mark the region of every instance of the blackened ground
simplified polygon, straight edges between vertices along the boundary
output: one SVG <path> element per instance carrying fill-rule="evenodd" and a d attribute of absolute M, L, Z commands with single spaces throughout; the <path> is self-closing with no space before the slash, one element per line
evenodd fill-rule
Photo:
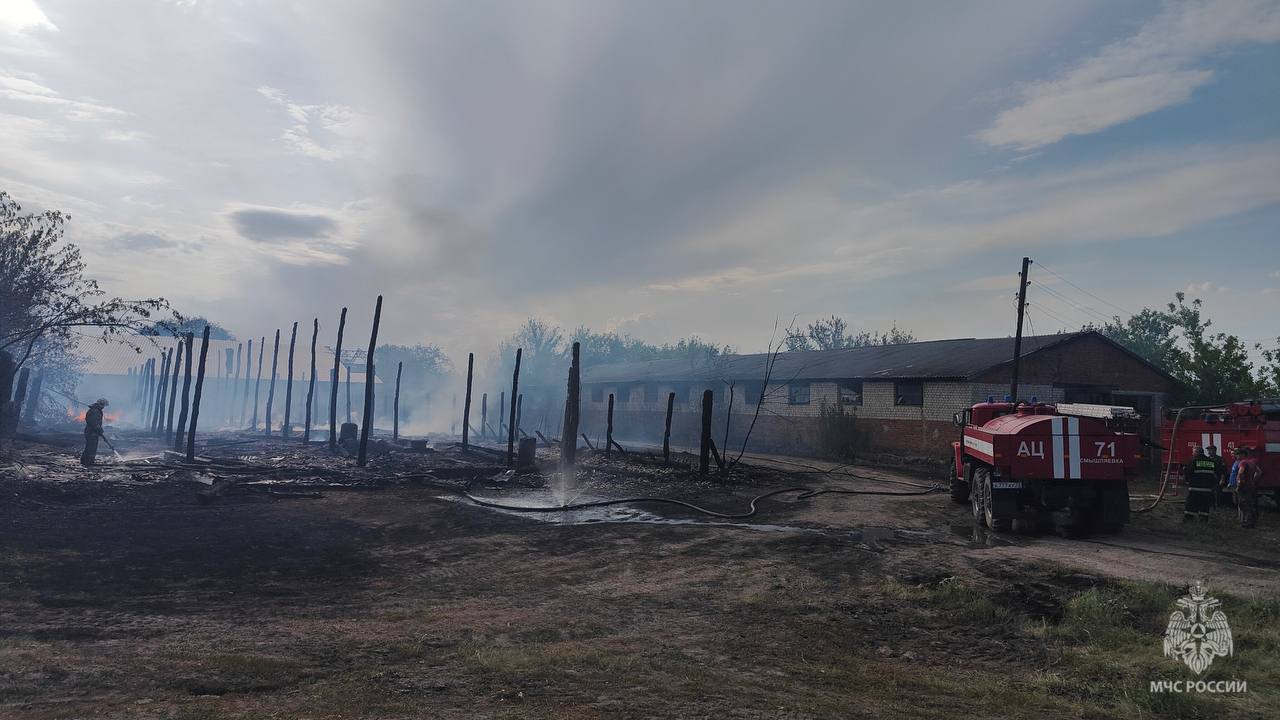
<path fill-rule="evenodd" d="M 964 534 L 967 510 L 950 505 L 946 493 L 907 497 L 842 496 L 766 501 L 752 528 L 664 521 L 698 516 L 647 506 L 629 522 L 555 523 L 487 510 L 460 501 L 439 482 L 387 477 L 433 471 L 439 477 L 484 468 L 474 492 L 530 503 L 548 500 L 540 478 L 507 479 L 484 456 L 381 454 L 367 473 L 351 470 L 344 490 L 331 471 L 349 460 L 257 442 L 221 453 L 294 468 L 315 466 L 315 478 L 292 471 L 279 487 L 326 484 L 317 497 L 277 497 L 259 491 L 212 494 L 200 479 L 229 483 L 228 473 L 107 467 L 84 472 L 46 447 L 19 448 L 26 465 L 0 468 L 0 718 L 785 717 L 992 717 L 1265 715 L 1275 708 L 1275 688 L 1259 687 L 1245 699 L 1171 700 L 1148 695 L 1143 672 L 1178 677 L 1180 664 L 1160 658 L 1160 632 L 1176 588 L 1123 581 L 1116 567 L 1197 563 L 1250 588 L 1253 604 L 1274 602 L 1274 568 L 1256 548 L 1218 555 L 1213 545 L 1241 542 L 1224 518 L 1187 540 L 1166 511 L 1140 519 L 1130 535 L 1082 544 L 1048 538 L 1008 541 Z M 753 494 L 797 484 L 908 490 L 930 480 L 859 468 L 856 477 L 750 470 L 732 487 L 698 482 L 687 471 L 588 456 L 581 479 L 586 495 L 669 494 L 720 509 L 740 510 Z M 1086 620 L 1082 597 L 1142 631 L 1134 646 L 1150 668 L 1099 654 L 1094 668 L 1077 657 L 1104 648 L 1067 632 Z M 1246 664 L 1266 647 L 1243 648 L 1210 671 L 1237 672 L 1265 684 L 1275 667 Z M 1096 688 L 1098 673 L 1134 686 Z"/>

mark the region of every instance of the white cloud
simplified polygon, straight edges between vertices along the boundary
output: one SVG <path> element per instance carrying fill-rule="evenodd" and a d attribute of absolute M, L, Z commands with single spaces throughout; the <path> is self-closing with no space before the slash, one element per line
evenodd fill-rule
<path fill-rule="evenodd" d="M 267 86 L 261 86 L 255 89 L 259 94 L 283 108 L 294 121 L 280 136 L 291 152 L 320 160 L 332 161 L 363 154 L 367 123 L 367 119 L 349 106 L 334 104 L 305 105 L 293 102 L 283 90 Z M 325 136 L 323 141 L 317 140 L 315 131 L 322 131 Z"/>
<path fill-rule="evenodd" d="M 57 29 L 40 8 L 33 0 L 4 0 L 0 5 L 0 33 L 9 33 L 16 34 L 39 30 L 57 31 Z"/>
<path fill-rule="evenodd" d="M 1189 100 L 1194 91 L 1215 79 L 1212 71 L 1194 66 L 1210 55 L 1245 44 L 1280 42 L 1280 4 L 1273 0 L 1207 0 L 1173 5 L 1143 26 L 1137 34 L 1111 44 L 1053 80 L 1033 83 L 1022 89 L 1022 103 L 999 114 L 992 126 L 976 134 L 979 139 L 992 146 L 1010 146 L 1023 151 L 1054 143 L 1068 136 L 1093 133 Z"/>
<path fill-rule="evenodd" d="M 1222 286 L 1210 281 L 1204 281 L 1204 282 L 1188 284 L 1182 291 L 1189 296 L 1201 295 L 1215 293 L 1222 293 L 1231 291 L 1229 287 Z"/>
<path fill-rule="evenodd" d="M 1166 236 L 1203 222 L 1280 202 L 1280 141 L 1236 146 L 1197 148 L 1174 153 L 1144 154 L 1074 169 L 1002 181 L 971 181 L 907 193 L 873 204 L 857 205 L 841 201 L 825 186 L 793 189 L 754 203 L 750 209 L 685 240 L 682 246 L 695 249 L 706 269 L 647 285 L 657 291 L 702 291 L 790 278 L 833 276 L 855 279 L 884 277 L 903 271 L 910 262 L 938 263 L 987 248 L 1028 248 Z M 714 268 L 717 257 L 733 258 L 732 267 Z M 982 290 L 980 282 L 963 290 Z"/>
<path fill-rule="evenodd" d="M 149 134 L 141 131 L 133 130 L 124 130 L 112 129 L 103 133 L 102 139 L 113 143 L 126 144 L 137 143 L 149 137 Z"/>
<path fill-rule="evenodd" d="M 68 98 L 30 77 L 11 75 L 0 75 L 0 99 L 18 102 L 39 104 L 53 107 L 64 113 L 67 119 L 79 121 L 96 121 L 116 119 L 128 115 L 126 111 L 98 103 L 90 99 L 80 99 Z"/>

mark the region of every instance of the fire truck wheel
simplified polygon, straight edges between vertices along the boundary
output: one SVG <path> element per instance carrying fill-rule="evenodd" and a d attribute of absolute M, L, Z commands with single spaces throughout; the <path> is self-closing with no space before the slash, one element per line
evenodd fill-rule
<path fill-rule="evenodd" d="M 957 476 L 953 467 L 949 485 L 951 500 L 958 504 L 964 504 L 970 501 L 970 484 Z"/>
<path fill-rule="evenodd" d="M 1097 516 L 1097 530 L 1106 534 L 1120 533 L 1129 518 L 1129 500 L 1127 483 L 1109 482 L 1099 490 L 1099 506 Z"/>
<path fill-rule="evenodd" d="M 1007 532 L 1011 530 L 1012 524 L 1012 518 L 995 514 L 997 503 L 991 486 L 992 480 L 991 474 L 987 472 L 983 480 L 983 490 L 985 523 L 988 528 L 997 532 Z"/>
<path fill-rule="evenodd" d="M 989 469 L 980 466 L 974 471 L 970 497 L 971 505 L 975 524 L 981 527 L 986 527 L 986 501 L 985 494 L 990 491 Z"/>

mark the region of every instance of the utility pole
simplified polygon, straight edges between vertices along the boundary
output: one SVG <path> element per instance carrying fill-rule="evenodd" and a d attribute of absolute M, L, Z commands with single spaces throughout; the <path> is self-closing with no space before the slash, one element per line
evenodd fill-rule
<path fill-rule="evenodd" d="M 1026 293 L 1028 282 L 1029 267 L 1032 261 L 1029 257 L 1023 257 L 1020 275 L 1020 284 L 1018 296 L 1017 317 L 1010 394 L 1011 401 L 1016 405 L 1018 398 L 1019 375 L 1024 315 L 1026 304 Z"/>

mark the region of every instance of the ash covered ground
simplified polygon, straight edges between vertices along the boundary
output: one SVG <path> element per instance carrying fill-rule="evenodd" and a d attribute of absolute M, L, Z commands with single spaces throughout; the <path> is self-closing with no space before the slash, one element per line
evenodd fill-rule
<path fill-rule="evenodd" d="M 942 478 L 887 469 L 775 457 L 747 457 L 727 478 L 698 476 L 692 456 L 583 452 L 572 482 L 558 475 L 557 448 L 540 448 L 537 472 L 508 472 L 504 445 L 461 449 L 452 438 L 430 438 L 427 452 L 378 438 L 366 469 L 325 446 L 229 432 L 205 436 L 196 463 L 166 455 L 157 440 L 125 432 L 112 436 L 121 456 L 91 469 L 77 464 L 77 434 L 29 436 L 5 451 L 0 480 L 0 716 L 16 718 L 817 717 L 974 715 L 998 700 L 1005 716 L 1261 716 L 1277 708 L 1275 668 L 1268 661 L 1280 599 L 1273 527 L 1244 538 L 1225 512 L 1189 531 L 1177 525 L 1177 501 L 1138 516 L 1124 535 L 1077 540 L 986 535 L 942 492 L 925 492 Z M 1181 667 L 1160 655 L 1161 634 L 1174 600 L 1197 578 L 1215 590 L 1237 629 L 1237 655 L 1214 664 L 1210 675 L 1247 678 L 1256 690 L 1244 697 L 1173 698 L 1130 692 Z M 903 493 L 890 495 L 777 493 L 746 518 L 713 517 L 676 504 L 643 502 L 540 514 L 479 506 L 466 496 L 525 508 L 641 496 L 677 499 L 727 515 L 743 515 L 756 496 L 795 487 Z"/>

